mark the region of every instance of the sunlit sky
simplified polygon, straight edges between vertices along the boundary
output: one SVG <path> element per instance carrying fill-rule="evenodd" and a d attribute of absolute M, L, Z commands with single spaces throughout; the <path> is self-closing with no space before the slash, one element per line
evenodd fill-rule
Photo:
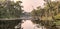
<path fill-rule="evenodd" d="M 33 9 L 34 8 L 36 8 L 38 6 L 43 6 L 44 1 L 42 0 L 21 0 L 23 3 L 22 4 L 24 8 L 22 9 L 27 12 L 31 12 Z M 17 1 L 19 0 L 15 0 L 13 1 Z M 32 7 L 33 5 L 33 8 Z"/>
<path fill-rule="evenodd" d="M 37 7 L 38 6 L 43 6 L 44 1 L 42 0 L 22 0 L 23 3 L 21 4 L 24 6 L 24 10 L 27 12 L 31 12 L 32 10 L 32 9 Z M 33 8 L 32 7 L 33 5 Z"/>

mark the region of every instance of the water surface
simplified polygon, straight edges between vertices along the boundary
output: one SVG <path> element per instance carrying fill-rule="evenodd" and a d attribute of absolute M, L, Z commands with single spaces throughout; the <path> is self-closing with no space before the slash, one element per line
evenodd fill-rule
<path fill-rule="evenodd" d="M 22 22 L 22 28 L 25 29 L 42 29 L 42 26 L 39 27 L 41 28 L 37 28 L 35 23 L 34 25 L 30 20 L 26 20 L 26 22 L 25 20 L 23 24 Z M 44 29 L 45 29 L 45 28 L 44 27 Z"/>

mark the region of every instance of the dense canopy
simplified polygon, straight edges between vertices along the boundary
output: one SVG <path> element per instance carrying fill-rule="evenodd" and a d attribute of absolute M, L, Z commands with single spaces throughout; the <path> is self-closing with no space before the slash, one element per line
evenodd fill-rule
<path fill-rule="evenodd" d="M 0 5 L 0 18 L 9 18 L 20 17 L 21 13 L 22 15 L 22 11 L 21 6 L 22 8 L 21 4 L 22 2 L 21 1 L 17 1 L 16 3 L 13 1 L 3 1 L 5 2 L 1 2 Z"/>

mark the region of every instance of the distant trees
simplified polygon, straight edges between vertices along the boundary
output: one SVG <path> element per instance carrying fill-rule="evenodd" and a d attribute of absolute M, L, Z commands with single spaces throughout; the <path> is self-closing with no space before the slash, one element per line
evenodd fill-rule
<path fill-rule="evenodd" d="M 9 18 L 20 17 L 21 13 L 22 15 L 22 11 L 21 6 L 22 8 L 21 4 L 22 2 L 21 1 L 17 1 L 16 3 L 13 1 L 3 1 L 5 2 L 1 2 L 0 5 L 0 18 Z"/>

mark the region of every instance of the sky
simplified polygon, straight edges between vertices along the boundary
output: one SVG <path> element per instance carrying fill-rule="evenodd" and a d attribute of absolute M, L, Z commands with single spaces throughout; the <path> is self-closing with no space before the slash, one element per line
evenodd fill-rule
<path fill-rule="evenodd" d="M 37 6 L 42 6 L 43 7 L 45 2 L 42 0 L 22 0 L 23 3 L 22 4 L 24 8 L 22 9 L 27 12 L 31 12 L 33 9 L 34 8 L 39 7 Z M 51 1 L 56 1 L 54 0 L 53 0 Z M 60 0 L 56 0 L 58 1 Z M 32 6 L 33 6 L 33 7 L 32 8 Z"/>
<path fill-rule="evenodd" d="M 23 3 L 22 4 L 24 8 L 22 9 L 27 12 L 31 12 L 33 9 L 34 8 L 36 8 L 38 6 L 43 6 L 44 1 L 42 0 L 22 0 Z M 33 6 L 34 7 L 32 7 L 32 6 Z"/>
<path fill-rule="evenodd" d="M 20 0 L 23 2 L 22 5 L 24 8 L 22 9 L 26 12 L 30 12 L 34 9 L 33 8 L 35 8 L 39 6 L 43 6 L 44 1 L 42 0 Z M 17 1 L 19 0 L 15 0 L 13 1 Z M 32 6 L 33 6 L 34 7 L 32 7 Z"/>

